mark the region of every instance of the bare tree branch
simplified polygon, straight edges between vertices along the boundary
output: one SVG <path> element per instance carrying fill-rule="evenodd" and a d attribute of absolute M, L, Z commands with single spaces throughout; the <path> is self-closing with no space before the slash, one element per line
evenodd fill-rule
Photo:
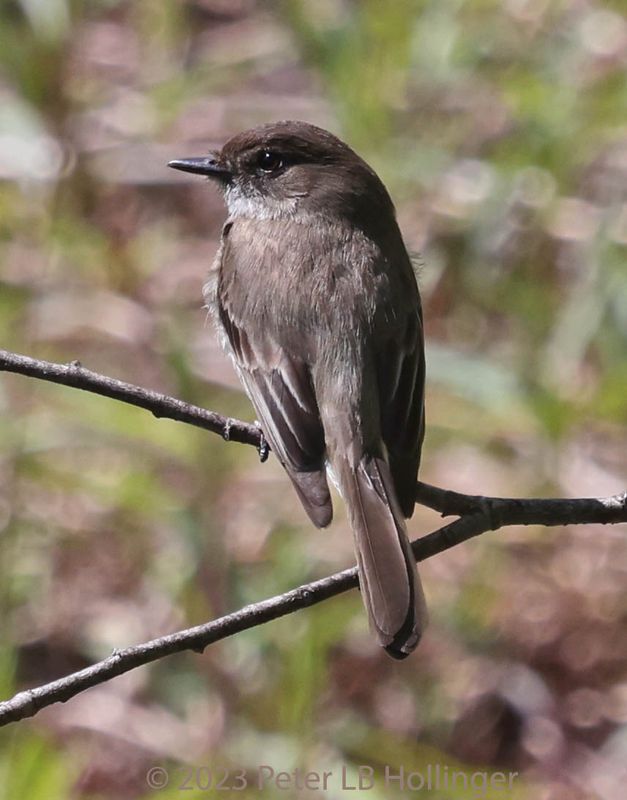
<path fill-rule="evenodd" d="M 358 586 L 357 569 L 352 568 L 251 605 L 216 620 L 113 653 L 110 657 L 87 668 L 45 685 L 21 692 L 0 705 L 0 726 L 34 715 L 41 709 L 58 702 L 65 702 L 86 689 L 140 666 L 174 653 L 190 650 L 201 652 L 209 645 L 237 633 L 323 601 Z M 416 501 L 444 515 L 459 515 L 459 519 L 415 541 L 412 545 L 416 560 L 422 561 L 482 533 L 511 525 L 540 525 L 549 526 L 592 523 L 603 524 L 627 522 L 627 493 L 605 498 L 571 499 L 510 499 L 466 495 L 418 482 L 416 492 Z M 261 432 L 256 426 L 228 418 L 168 396 L 91 372 L 76 362 L 66 365 L 42 361 L 0 350 L 0 370 L 13 372 L 93 392 L 147 409 L 157 417 L 164 417 L 188 423 L 219 434 L 224 438 L 257 446 L 263 459 L 268 452 Z"/>
<path fill-rule="evenodd" d="M 234 441 L 255 446 L 265 461 L 269 449 L 261 431 L 256 425 L 233 419 L 163 394 L 93 372 L 83 367 L 78 361 L 62 364 L 40 360 L 0 349 L 0 370 L 20 374 L 98 394 L 148 410 L 157 418 L 167 418 L 193 425 L 220 435 L 227 441 Z M 461 515 L 485 508 L 486 499 L 480 496 L 470 496 L 418 482 L 416 496 L 418 502 L 445 515 Z M 495 498 L 490 507 L 490 513 L 498 515 L 499 511 L 498 502 Z M 571 500 L 575 512 L 577 503 L 590 501 Z M 504 500 L 510 504 L 518 501 Z M 590 518 L 591 523 L 600 520 Z M 553 524 L 549 521 L 540 524 Z"/>
<path fill-rule="evenodd" d="M 605 498 L 577 498 L 531 499 L 486 497 L 479 495 L 468 495 L 418 482 L 416 490 L 416 498 L 417 502 L 438 512 L 443 516 L 454 515 L 463 516 L 480 512 L 491 522 L 490 529 L 495 530 L 506 525 L 525 525 L 536 524 L 546 526 L 595 523 L 600 524 L 615 523 L 627 521 L 625 506 L 625 493 Z"/>
<path fill-rule="evenodd" d="M 87 391 L 127 403 L 150 411 L 155 417 L 166 418 L 190 424 L 220 435 L 225 439 L 255 446 L 263 453 L 267 446 L 260 430 L 257 426 L 239 420 L 228 418 L 214 412 L 187 403 L 175 398 L 93 372 L 83 367 L 79 361 L 74 361 L 68 364 L 60 364 L 36 359 L 6 351 L 0 349 L 0 371 L 12 372 Z"/>
<path fill-rule="evenodd" d="M 42 686 L 21 692 L 0 705 L 0 726 L 34 715 L 43 708 L 58 702 L 65 702 L 85 690 L 138 667 L 175 653 L 190 650 L 200 653 L 209 645 L 242 631 L 316 604 L 354 588 L 358 585 L 357 569 L 353 567 L 322 579 L 308 583 L 285 593 L 250 605 L 211 622 L 158 638 L 143 644 L 116 651 L 106 659 L 82 670 Z M 582 523 L 615 523 L 627 520 L 627 493 L 612 497 L 571 500 L 526 500 L 479 497 L 467 497 L 432 487 L 426 487 L 435 497 L 440 493 L 456 495 L 455 503 L 466 504 L 467 513 L 459 519 L 413 542 L 412 547 L 417 560 L 422 561 L 486 531 L 517 524 L 566 525 Z"/>

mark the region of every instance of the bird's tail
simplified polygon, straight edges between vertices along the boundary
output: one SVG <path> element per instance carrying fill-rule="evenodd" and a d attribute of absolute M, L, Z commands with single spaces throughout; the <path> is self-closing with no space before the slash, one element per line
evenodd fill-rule
<path fill-rule="evenodd" d="M 354 537 L 359 570 L 361 592 L 371 625 L 380 643 L 392 658 L 401 659 L 409 655 L 417 645 L 427 622 L 427 613 L 423 591 L 407 536 L 403 515 L 398 505 L 389 466 L 383 459 L 364 456 L 356 468 L 346 461 L 336 467 L 341 490 L 346 501 Z"/>

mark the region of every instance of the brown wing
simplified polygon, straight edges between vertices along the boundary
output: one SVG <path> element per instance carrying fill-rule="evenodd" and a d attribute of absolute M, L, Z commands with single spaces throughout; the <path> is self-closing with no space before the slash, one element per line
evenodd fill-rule
<path fill-rule="evenodd" d="M 313 523 L 318 527 L 325 527 L 332 520 L 332 505 L 325 473 L 325 446 L 324 433 L 308 365 L 302 360 L 287 353 L 259 323 L 251 333 L 244 329 L 231 305 L 228 292 L 222 285 L 218 290 L 218 313 L 232 350 L 241 380 L 254 407 L 265 435 L 273 451 L 290 476 L 302 503 Z"/>
<path fill-rule="evenodd" d="M 399 503 L 405 516 L 410 517 L 414 510 L 416 482 L 424 433 L 424 392 L 425 370 L 422 318 L 419 299 L 414 309 L 406 313 L 404 325 L 394 337 L 390 337 L 379 349 L 377 363 L 381 417 L 382 436 L 387 448 L 390 466 Z"/>

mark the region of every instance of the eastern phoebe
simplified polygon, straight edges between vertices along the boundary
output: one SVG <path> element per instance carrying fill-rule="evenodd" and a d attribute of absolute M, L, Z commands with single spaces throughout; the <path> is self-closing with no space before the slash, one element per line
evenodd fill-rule
<path fill-rule="evenodd" d="M 379 177 L 352 149 L 329 132 L 304 122 L 285 121 L 264 125 L 234 136 L 214 155 L 170 161 L 169 167 L 213 178 L 224 192 L 228 215 L 204 294 L 272 449 L 287 472 L 308 515 L 317 527 L 326 527 L 332 520 L 332 505 L 327 480 L 327 468 L 345 499 L 354 537 L 363 600 L 378 641 L 393 658 L 403 659 L 417 646 L 427 620 L 424 596 L 407 537 L 404 519 L 413 513 L 416 481 L 424 430 L 424 356 L 421 303 L 413 269 L 396 221 L 393 203 Z"/>

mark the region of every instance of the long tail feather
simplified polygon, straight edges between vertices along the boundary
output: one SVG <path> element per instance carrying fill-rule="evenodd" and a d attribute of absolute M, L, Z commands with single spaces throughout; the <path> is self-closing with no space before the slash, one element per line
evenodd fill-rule
<path fill-rule="evenodd" d="M 339 470 L 339 481 L 346 500 L 355 540 L 362 595 L 371 625 L 380 643 L 393 658 L 403 659 L 417 646 L 427 622 L 426 604 L 421 584 L 407 537 L 403 516 L 396 499 L 389 467 L 383 459 L 365 456 L 356 468 L 344 461 Z"/>

